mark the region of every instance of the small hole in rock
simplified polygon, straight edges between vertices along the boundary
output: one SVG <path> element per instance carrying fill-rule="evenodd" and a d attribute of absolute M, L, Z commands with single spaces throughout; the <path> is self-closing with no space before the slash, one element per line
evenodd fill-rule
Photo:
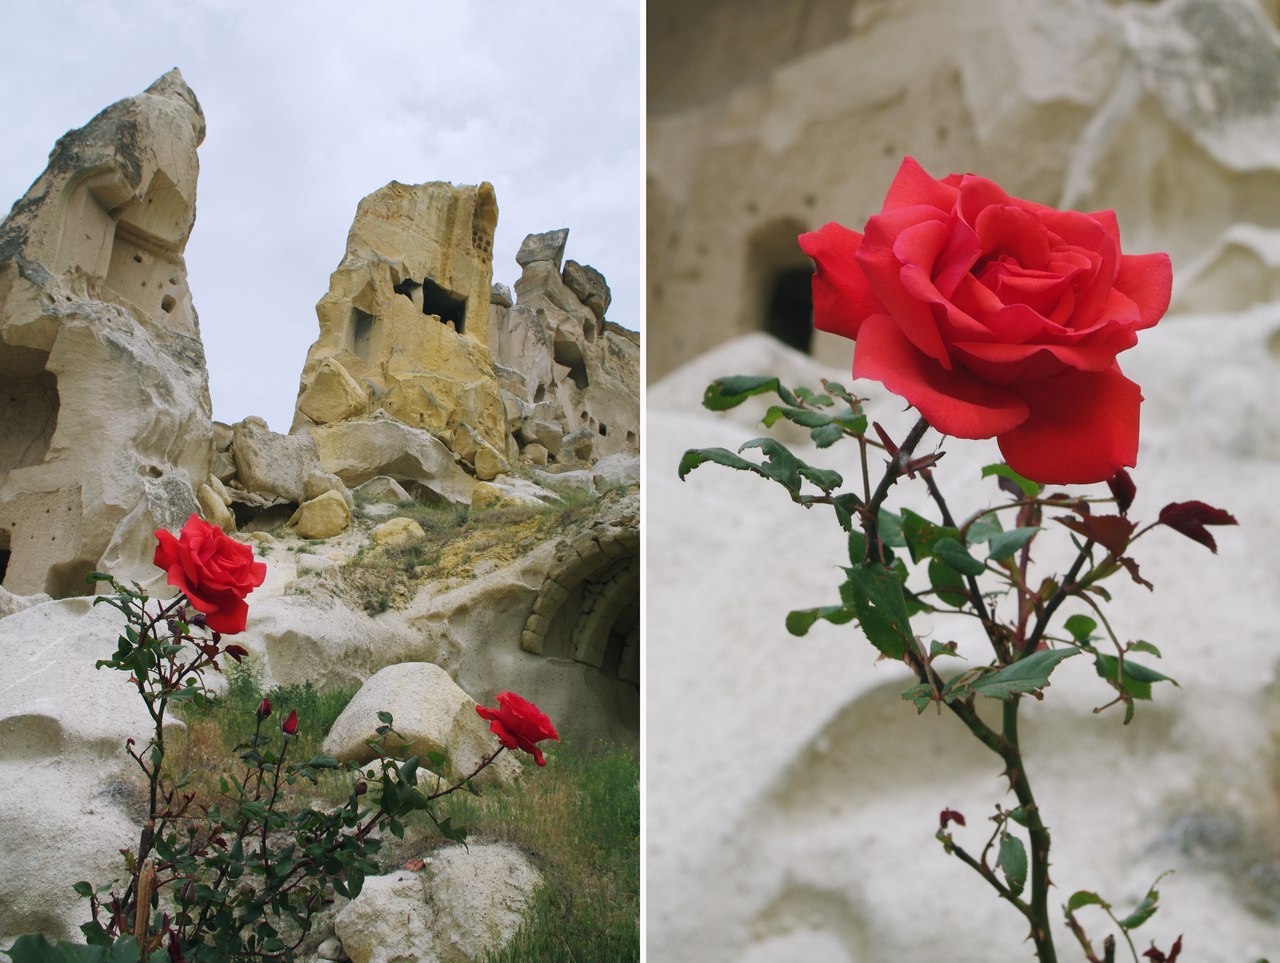
<path fill-rule="evenodd" d="M 162 299 L 160 307 L 165 313 L 171 313 L 176 305 L 176 299 L 170 295 L 165 295 Z"/>

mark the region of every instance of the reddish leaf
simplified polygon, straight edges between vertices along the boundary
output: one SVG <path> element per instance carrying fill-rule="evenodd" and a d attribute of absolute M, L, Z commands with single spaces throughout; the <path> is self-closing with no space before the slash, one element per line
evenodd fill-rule
<path fill-rule="evenodd" d="M 249 654 L 247 649 L 237 644 L 228 645 L 224 650 L 225 654 L 233 658 L 237 663 L 241 662 L 243 658 Z"/>
<path fill-rule="evenodd" d="M 1160 512 L 1159 522 L 1204 545 L 1216 554 L 1217 550 L 1216 541 L 1204 526 L 1213 525 L 1237 525 L 1237 521 L 1231 514 L 1198 501 L 1189 501 L 1166 505 Z"/>
<path fill-rule="evenodd" d="M 1095 541 L 1116 556 L 1122 556 L 1126 551 L 1135 526 L 1133 522 L 1120 515 L 1089 515 L 1081 518 L 1062 516 L 1055 518 L 1063 525 Z"/>
<path fill-rule="evenodd" d="M 1153 591 L 1153 585 L 1139 574 L 1139 568 L 1137 562 L 1132 557 L 1120 557 L 1120 561 L 1135 582 Z"/>
<path fill-rule="evenodd" d="M 949 809 L 944 809 L 940 814 L 940 829 L 946 829 L 949 822 L 953 821 L 961 826 L 965 826 L 966 822 L 964 816 L 957 811 Z"/>
<path fill-rule="evenodd" d="M 1107 482 L 1107 483 L 1116 501 L 1118 510 L 1122 515 L 1126 514 L 1133 501 L 1136 494 L 1136 486 L 1128 472 L 1122 467 Z"/>
<path fill-rule="evenodd" d="M 1146 958 L 1151 960 L 1155 963 L 1175 963 L 1179 956 L 1182 948 L 1182 936 L 1180 935 L 1171 948 L 1170 952 L 1167 956 L 1161 951 L 1157 949 L 1154 945 L 1142 954 Z"/>

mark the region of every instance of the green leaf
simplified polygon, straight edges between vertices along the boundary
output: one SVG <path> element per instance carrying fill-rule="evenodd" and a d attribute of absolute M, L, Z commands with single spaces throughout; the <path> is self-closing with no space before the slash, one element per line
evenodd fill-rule
<path fill-rule="evenodd" d="M 804 636 L 813 625 L 820 619 L 828 621 L 834 624 L 845 624 L 854 619 L 857 611 L 849 606 L 835 605 L 803 610 L 795 610 L 788 613 L 785 624 L 788 632 L 796 636 Z"/>
<path fill-rule="evenodd" d="M 1136 908 L 1132 914 L 1118 921 L 1118 925 L 1125 930 L 1136 929 L 1153 916 L 1158 909 L 1158 892 L 1152 890 Z"/>
<path fill-rule="evenodd" d="M 914 703 L 919 714 L 923 712 L 929 705 L 935 701 L 933 688 L 928 683 L 922 683 L 912 688 L 904 691 L 901 695 L 904 700 Z"/>
<path fill-rule="evenodd" d="M 906 547 L 906 542 L 903 531 L 903 522 L 902 517 L 882 507 L 878 517 L 878 532 L 880 540 L 884 545 L 892 547 Z"/>
<path fill-rule="evenodd" d="M 927 572 L 930 584 L 941 601 L 956 608 L 960 608 L 966 605 L 969 599 L 963 576 L 944 561 L 935 558 L 930 560 Z"/>
<path fill-rule="evenodd" d="M 1095 666 L 1099 675 L 1124 694 L 1136 699 L 1151 700 L 1151 687 L 1154 682 L 1169 681 L 1178 686 L 1177 682 L 1171 678 L 1148 667 L 1127 659 L 1123 663 L 1123 678 L 1120 678 L 1120 660 L 1116 657 L 1098 653 L 1095 657 Z"/>
<path fill-rule="evenodd" d="M 943 561 L 962 574 L 969 575 L 979 575 L 985 571 L 984 564 L 970 555 L 968 551 L 955 537 L 941 537 L 932 545 L 932 552 L 937 558 Z"/>
<path fill-rule="evenodd" d="M 1059 663 L 1065 659 L 1078 654 L 1079 650 L 1071 648 L 1041 650 L 993 673 L 987 673 L 957 689 L 953 698 L 967 697 L 969 693 L 1010 702 L 1014 694 L 1037 692 L 1047 686 L 1049 676 Z"/>
<path fill-rule="evenodd" d="M 1076 643 L 1082 645 L 1096 638 L 1094 633 L 1098 626 L 1097 622 L 1090 617 L 1080 614 L 1069 616 L 1064 623 L 1064 628 L 1069 632 Z"/>
<path fill-rule="evenodd" d="M 389 725 L 393 724 L 393 717 L 391 713 L 387 711 L 377 711 L 377 719 L 382 723 Z"/>
<path fill-rule="evenodd" d="M 738 470 L 756 471 L 756 466 L 751 462 L 723 448 L 709 448 L 707 449 L 691 449 L 686 451 L 681 460 L 678 469 L 678 478 L 682 480 L 695 468 L 707 462 L 718 464 Z"/>
<path fill-rule="evenodd" d="M 1003 871 L 1010 890 L 1014 896 L 1020 895 L 1025 886 L 1028 866 L 1025 848 L 1020 839 L 1006 832 L 1001 832 L 999 852 L 996 865 Z"/>
<path fill-rule="evenodd" d="M 713 411 L 723 411 L 736 407 L 751 396 L 778 391 L 780 387 L 779 379 L 775 376 L 730 376 L 714 380 L 704 392 L 703 406 Z"/>
<path fill-rule="evenodd" d="M 1036 526 L 1031 526 L 1012 529 L 995 536 L 990 540 L 988 558 L 993 561 L 1001 561 L 1010 557 L 1023 548 L 1037 533 L 1040 529 Z"/>
<path fill-rule="evenodd" d="M 906 508 L 901 515 L 901 531 L 907 547 L 911 553 L 913 561 L 917 562 L 934 554 L 934 546 L 942 538 L 958 540 L 960 533 L 958 529 L 937 524 Z"/>
<path fill-rule="evenodd" d="M 1130 644 L 1131 651 L 1139 651 L 1151 654 L 1158 658 L 1162 657 L 1161 651 L 1153 644 L 1144 640 L 1137 640 Z"/>
<path fill-rule="evenodd" d="M 970 522 L 965 530 L 965 544 L 972 545 L 987 541 L 1002 533 L 1003 529 L 998 516 L 995 512 L 989 512 L 978 516 Z"/>
<path fill-rule="evenodd" d="M 841 591 L 844 600 L 855 608 L 860 626 L 874 646 L 886 656 L 894 660 L 903 658 L 908 642 L 913 639 L 901 581 L 892 570 L 875 563 L 845 568 L 848 579 Z"/>
<path fill-rule="evenodd" d="M 947 656 L 961 658 L 956 650 L 956 642 L 942 643 L 936 640 L 932 640 L 930 644 L 930 650 L 929 655 L 930 661 L 938 657 Z"/>
<path fill-rule="evenodd" d="M 816 446 L 821 449 L 829 447 L 844 437 L 844 430 L 840 424 L 833 422 L 813 428 L 809 435 Z"/>
<path fill-rule="evenodd" d="M 984 478 L 994 476 L 1006 479 L 1014 483 L 1029 498 L 1033 498 L 1042 490 L 1042 486 L 1038 483 L 1025 478 L 1004 463 L 998 463 L 983 467 L 981 474 Z"/>
<path fill-rule="evenodd" d="M 1089 905 L 1097 905 L 1107 910 L 1110 904 L 1103 900 L 1098 894 L 1088 891 L 1078 891 L 1070 897 L 1066 907 L 1068 912 L 1072 912 Z"/>
<path fill-rule="evenodd" d="M 788 406 L 772 406 L 767 411 L 762 421 L 765 427 L 772 427 L 777 421 L 785 419 L 803 427 L 814 428 L 830 425 L 834 420 L 830 415 L 808 409 Z"/>
<path fill-rule="evenodd" d="M 829 492 L 843 485 L 842 475 L 834 471 L 816 468 L 800 460 L 784 445 L 775 439 L 762 437 L 750 440 L 738 448 L 739 452 L 758 447 L 768 460 L 757 467 L 757 472 L 778 482 L 794 492 L 800 489 L 800 478 L 806 479 L 825 492 Z"/>

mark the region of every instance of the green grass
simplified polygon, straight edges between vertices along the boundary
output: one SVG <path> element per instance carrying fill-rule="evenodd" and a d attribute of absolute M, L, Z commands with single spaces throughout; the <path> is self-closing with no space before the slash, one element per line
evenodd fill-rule
<path fill-rule="evenodd" d="M 468 827 L 473 838 L 496 838 L 533 854 L 545 881 L 527 911 L 524 925 L 503 951 L 485 956 L 487 963 L 584 963 L 594 961 L 622 962 L 639 960 L 639 763 L 634 753 L 618 747 L 583 754 L 564 746 L 554 748 L 546 768 L 528 771 L 519 785 L 501 792 L 490 790 L 482 797 L 452 797 L 447 811 L 454 821 Z"/>

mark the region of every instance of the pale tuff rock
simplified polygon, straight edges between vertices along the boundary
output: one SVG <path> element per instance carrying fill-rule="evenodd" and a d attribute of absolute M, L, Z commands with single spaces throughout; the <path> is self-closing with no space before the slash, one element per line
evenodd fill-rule
<path fill-rule="evenodd" d="M 514 443 L 522 452 L 531 445 L 539 446 L 522 457 L 526 463 L 540 464 L 587 461 L 618 452 L 637 453 L 639 448 L 639 336 L 603 319 L 611 297 L 606 281 L 597 270 L 570 260 L 559 268 L 569 232 L 564 229 L 527 237 L 516 258 L 524 271 L 515 286 L 516 302 L 510 307 L 495 299 L 490 307 L 489 340 L 508 400 Z"/>
<path fill-rule="evenodd" d="M 203 484 L 197 491 L 197 501 L 202 517 L 206 520 L 222 529 L 226 533 L 233 533 L 236 529 L 236 524 L 234 516 L 229 507 L 229 501 L 219 497 L 211 484 Z M 217 482 L 216 476 L 211 476 L 212 481 Z"/>
<path fill-rule="evenodd" d="M 90 591 L 82 578 L 89 570 L 107 568 L 120 577 L 152 578 L 147 548 L 155 528 L 177 529 L 197 507 L 196 491 L 210 475 L 212 424 L 203 349 L 182 256 L 193 222 L 198 163 L 195 151 L 204 134 L 204 120 L 194 96 L 175 69 L 139 95 L 122 100 L 59 140 L 46 169 L 0 227 L 0 559 L 6 559 L 0 579 L 13 592 L 68 596 Z"/>
<path fill-rule="evenodd" d="M 270 431 L 264 419 L 252 415 L 233 426 L 233 438 L 231 449 L 236 467 L 235 487 L 269 498 L 299 503 L 306 499 L 306 479 L 321 468 L 314 441 L 308 435 L 283 435 Z"/>
<path fill-rule="evenodd" d="M 494 382 L 493 364 L 487 348 L 487 322 L 491 292 L 492 239 L 499 211 L 491 185 L 458 187 L 440 182 L 412 186 L 394 182 L 360 201 L 341 264 L 331 276 L 330 289 L 317 306 L 321 334 L 310 350 L 302 375 L 294 430 L 338 422 L 379 409 L 408 425 L 442 436 L 466 420 L 493 446 L 506 449 L 505 412 Z"/>
<path fill-rule="evenodd" d="M 542 877 L 523 854 L 507 845 L 471 843 L 467 848 L 449 847 L 432 853 L 422 874 L 404 871 L 386 876 L 366 878 L 362 893 L 338 913 L 334 925 L 345 954 L 355 963 L 472 963 L 507 944 L 517 931 L 528 904 Z"/>
<path fill-rule="evenodd" d="M 429 768 L 427 753 L 442 753 L 448 758 L 444 770 L 436 773 L 451 782 L 467 777 L 500 744 L 476 711 L 477 702 L 461 689 L 441 667 L 427 662 L 405 662 L 383 668 L 369 677 L 334 723 L 323 743 L 323 751 L 345 761 L 366 762 L 375 757 L 368 740 L 376 738 L 379 711 L 390 712 L 396 732 L 410 741 L 406 745 L 392 735 L 387 738 L 387 749 L 401 749 L 406 756 L 417 755 L 424 770 Z M 509 782 L 518 777 L 521 766 L 510 753 L 503 753 L 483 771 L 477 782 Z"/>

